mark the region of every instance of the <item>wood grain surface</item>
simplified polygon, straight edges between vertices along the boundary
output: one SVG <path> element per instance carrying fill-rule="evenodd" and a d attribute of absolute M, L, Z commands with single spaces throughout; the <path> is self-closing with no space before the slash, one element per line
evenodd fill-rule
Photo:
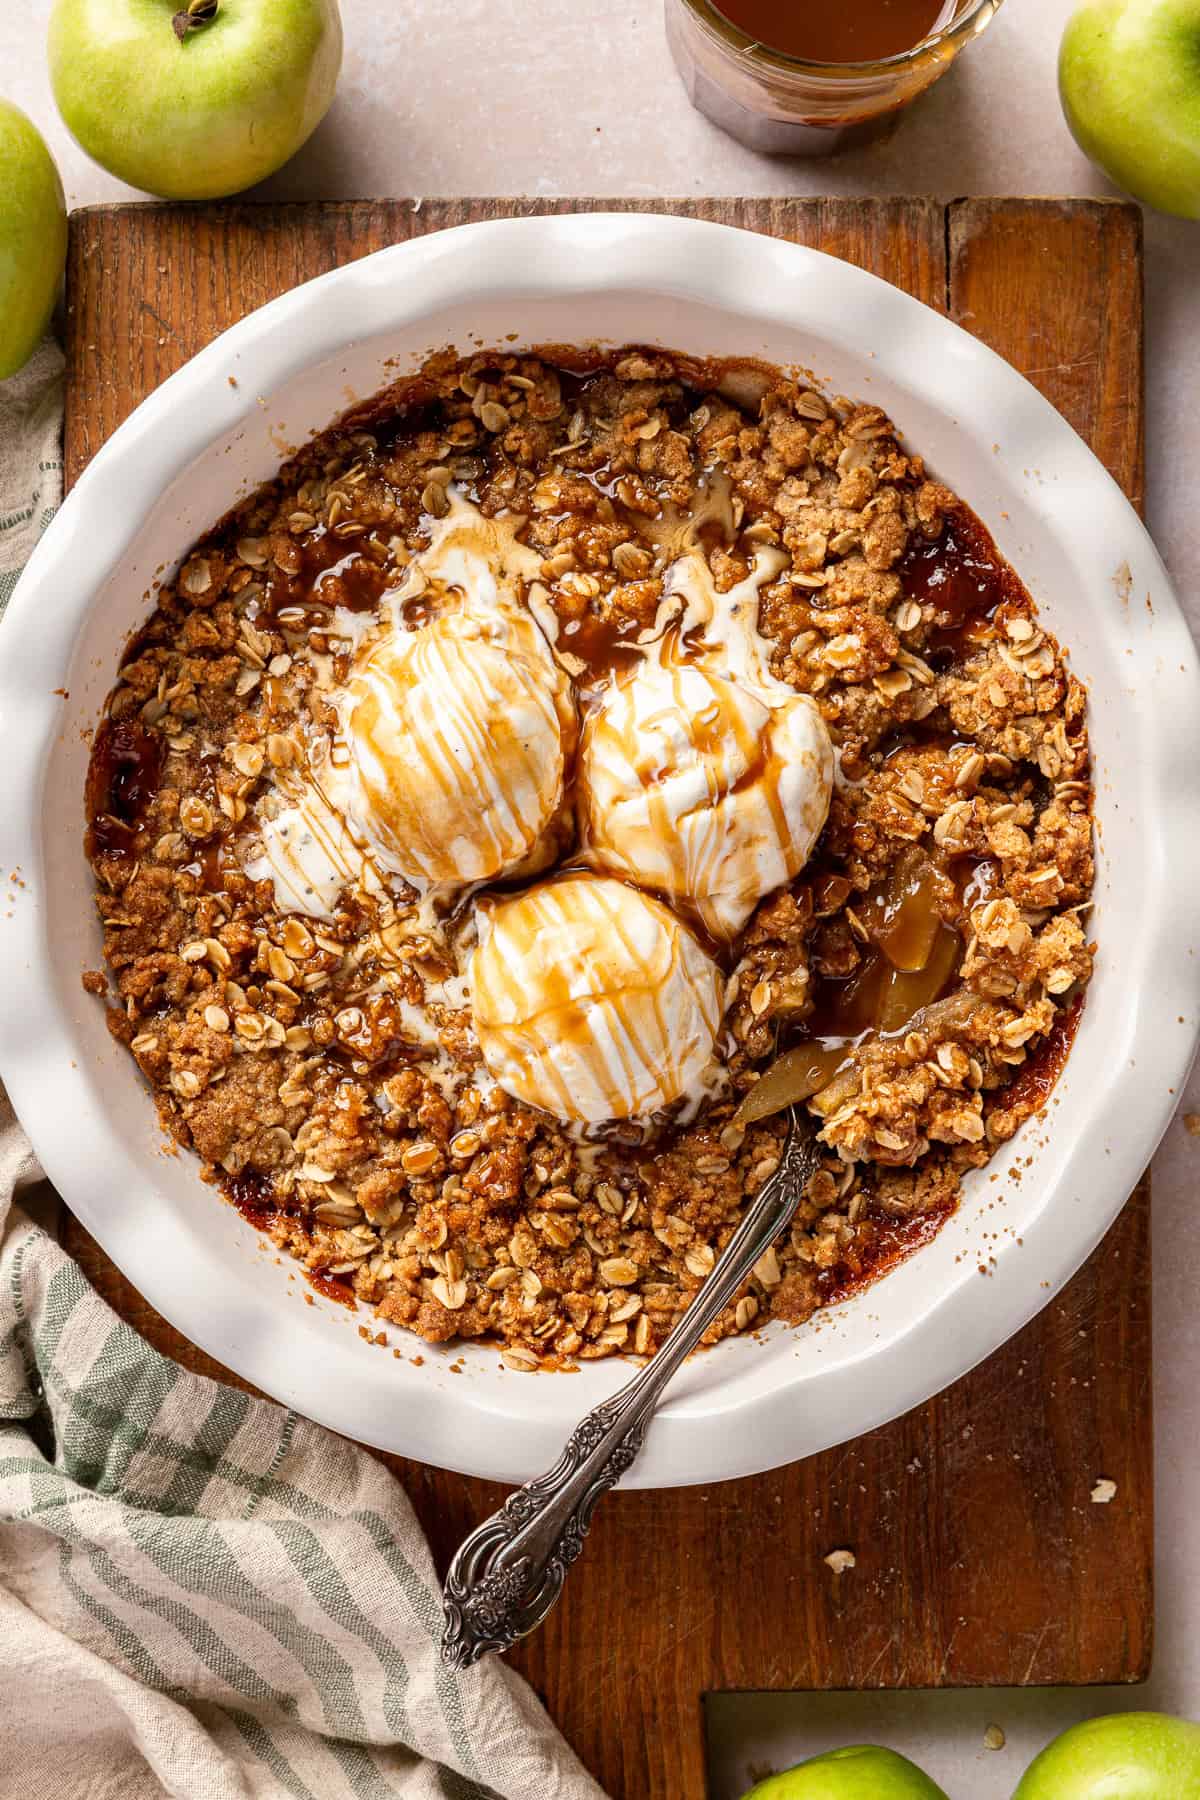
<path fill-rule="evenodd" d="M 513 1656 L 614 1800 L 703 1800 L 703 1691 L 1133 1681 L 1148 1673 L 1152 1637 L 1149 1190 L 1144 1182 L 1097 1252 L 1064 1293 L 1000 1353 L 944 1394 L 872 1435 L 765 1476 L 711 1487 L 614 1496 L 600 1511 L 588 1549 L 547 1627 Z M 84 211 L 71 218 L 66 459 L 69 480 L 142 397 L 229 323 L 295 283 L 390 243 L 478 217 L 597 208 L 667 210 L 731 222 L 812 245 L 868 267 L 949 314 L 1023 370 L 1079 429 L 1136 503 L 1143 493 L 1141 227 L 1134 208 L 1097 202 L 963 201 L 945 209 L 926 201 L 517 202 L 488 200 L 183 209 L 153 205 Z M 499 1487 L 391 1458 L 443 1563 L 463 1534 L 503 1497 Z M 191 1368 L 231 1378 L 155 1315 L 73 1220 L 66 1238 L 100 1290 L 155 1345 Z M 837 1547 L 854 1550 L 855 1569 L 835 1577 L 822 1559 Z M 1102 1476 L 1118 1484 L 1112 1505 L 1090 1504 L 1090 1488 Z"/>

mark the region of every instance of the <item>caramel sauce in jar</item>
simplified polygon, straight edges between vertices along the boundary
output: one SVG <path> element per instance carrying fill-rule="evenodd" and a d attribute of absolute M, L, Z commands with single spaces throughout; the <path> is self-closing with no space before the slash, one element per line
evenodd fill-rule
<path fill-rule="evenodd" d="M 796 0 L 721 0 L 717 9 L 732 25 L 768 49 L 795 58 L 818 63 L 872 62 L 909 51 L 954 17 L 954 4 L 945 0 L 853 0 L 849 5 L 796 4 Z"/>
<path fill-rule="evenodd" d="M 855 0 L 838 8 L 807 0 L 665 0 L 668 42 L 691 103 L 722 129 L 754 150 L 777 155 L 822 155 L 883 134 L 893 126 L 900 112 L 946 71 L 964 46 L 986 28 L 1001 0 Z"/>

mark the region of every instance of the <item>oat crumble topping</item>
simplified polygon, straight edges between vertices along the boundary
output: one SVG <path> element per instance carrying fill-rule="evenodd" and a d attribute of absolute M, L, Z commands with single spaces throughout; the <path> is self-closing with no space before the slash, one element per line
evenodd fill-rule
<path fill-rule="evenodd" d="M 878 407 L 825 397 L 774 370 L 637 350 L 436 358 L 414 379 L 307 447 L 190 552 L 126 654 L 95 740 L 88 786 L 89 842 L 108 969 L 84 977 L 90 992 L 114 991 L 107 1018 L 152 1087 L 164 1125 L 239 1208 L 322 1283 L 427 1339 L 494 1338 L 514 1370 L 655 1349 L 708 1273 L 748 1197 L 776 1167 L 783 1131 L 777 1115 L 745 1124 L 734 1114 L 781 1049 L 803 1058 L 826 1153 L 790 1233 L 765 1254 L 706 1342 L 778 1319 L 794 1324 L 924 1239 L 953 1207 L 963 1172 L 981 1165 L 1046 1098 L 1092 968 L 1084 921 L 1094 873 L 1085 696 L 1024 588 L 972 513 L 910 454 Z M 530 607 L 551 608 L 582 704 L 658 614 L 669 565 L 685 543 L 702 550 L 719 593 L 747 579 L 762 546 L 779 546 L 784 567 L 757 595 L 773 676 L 818 702 L 841 765 L 827 824 L 801 875 L 762 902 L 724 957 L 724 1080 L 694 1118 L 586 1136 L 514 1100 L 486 1077 L 453 945 L 457 925 L 399 880 L 341 896 L 328 913 L 284 911 L 255 858 L 258 836 L 315 736 L 328 732 L 356 643 L 459 494 L 492 519 L 516 516 L 541 565 Z M 430 605 L 418 590 L 405 603 L 405 623 L 422 625 Z"/>

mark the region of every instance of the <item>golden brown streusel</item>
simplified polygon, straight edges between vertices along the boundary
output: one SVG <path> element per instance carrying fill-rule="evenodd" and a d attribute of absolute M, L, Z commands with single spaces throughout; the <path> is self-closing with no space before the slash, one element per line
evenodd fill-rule
<path fill-rule="evenodd" d="M 795 1222 L 707 1335 L 710 1342 L 778 1317 L 793 1323 L 926 1236 L 953 1205 L 960 1181 L 1043 1102 L 1092 963 L 1081 919 L 1093 878 L 1084 693 L 981 524 L 903 445 L 878 407 L 825 398 L 774 371 L 631 349 L 612 355 L 438 357 L 414 381 L 318 439 L 190 552 L 128 652 L 96 738 L 89 784 L 89 844 L 114 1000 L 108 1018 L 155 1092 L 163 1122 L 225 1193 L 309 1270 L 430 1340 L 496 1337 L 513 1369 L 655 1348 L 705 1278 L 747 1198 L 776 1167 L 783 1128 L 776 1118 L 741 1127 L 733 1112 L 783 1042 L 866 1037 L 851 1057 L 836 1050 L 816 1099 L 826 1154 Z M 703 547 L 720 591 L 745 578 L 762 543 L 780 545 L 789 563 L 759 596 L 775 674 L 817 701 L 839 751 L 840 774 L 827 827 L 804 874 L 760 904 L 728 962 L 728 1088 L 693 1120 L 638 1143 L 617 1133 L 591 1145 L 485 1082 L 468 1010 L 426 1001 L 447 951 L 401 882 L 384 897 L 344 899 L 332 920 L 281 914 L 269 883 L 244 874 L 244 840 L 273 772 L 296 762 L 303 737 L 328 728 L 330 691 L 346 677 L 351 645 L 333 631 L 335 608 L 371 612 L 445 513 L 453 483 L 487 514 L 520 513 L 562 632 L 591 678 L 657 615 L 666 567 L 685 541 Z M 447 1085 L 411 1024 L 414 1008 L 459 1076 Z"/>

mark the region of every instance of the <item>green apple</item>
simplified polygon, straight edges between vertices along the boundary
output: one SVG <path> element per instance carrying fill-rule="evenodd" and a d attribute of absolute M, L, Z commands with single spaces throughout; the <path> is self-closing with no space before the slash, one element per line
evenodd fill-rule
<path fill-rule="evenodd" d="M 67 231 L 64 194 L 56 166 L 39 131 L 21 110 L 0 98 L 0 380 L 15 374 L 26 362 L 44 335 L 59 288 L 66 255 Z"/>
<path fill-rule="evenodd" d="M 1078 144 L 1116 184 L 1157 210 L 1200 219 L 1200 0 L 1085 0 L 1067 23 L 1059 54 L 1059 88 L 1067 122 Z"/>
<path fill-rule="evenodd" d="M 1073 1727 L 1052 1742 L 1029 1767 L 1017 1788 L 1012 1800 L 1200 1800 L 1200 1725 L 1161 1714 L 1132 1712 L 1107 1716 Z"/>
<path fill-rule="evenodd" d="M 948 1800 L 943 1790 L 906 1758 L 886 1748 L 866 1745 L 847 1747 L 816 1756 L 755 1786 L 742 1800 Z"/>
<path fill-rule="evenodd" d="M 48 46 L 52 89 L 65 123 L 82 148 L 109 172 L 134 186 L 170 199 L 208 199 L 236 193 L 271 175 L 295 153 L 317 127 L 332 102 L 341 63 L 342 33 L 337 0 L 56 0 L 50 19 Z"/>

